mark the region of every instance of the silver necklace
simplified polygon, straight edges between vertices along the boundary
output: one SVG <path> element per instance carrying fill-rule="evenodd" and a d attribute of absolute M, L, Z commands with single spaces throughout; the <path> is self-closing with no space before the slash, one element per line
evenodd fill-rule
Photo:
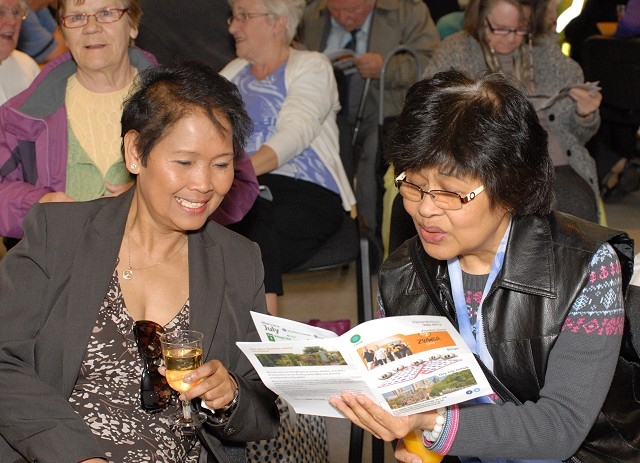
<path fill-rule="evenodd" d="M 128 267 L 122 273 L 122 277 L 126 280 L 131 280 L 134 275 L 134 271 L 144 270 L 153 268 L 167 262 L 177 256 L 183 248 L 188 241 L 188 237 L 185 237 L 185 239 L 175 252 L 170 256 L 150 266 L 136 269 L 132 268 L 131 262 L 130 229 L 127 232 L 127 238 L 128 260 Z"/>

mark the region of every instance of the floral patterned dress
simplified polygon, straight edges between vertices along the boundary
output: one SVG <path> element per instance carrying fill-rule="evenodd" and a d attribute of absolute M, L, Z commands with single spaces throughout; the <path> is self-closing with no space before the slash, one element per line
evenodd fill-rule
<path fill-rule="evenodd" d="M 140 407 L 140 382 L 144 363 L 138 352 L 132 330 L 134 323 L 126 308 L 115 269 L 108 290 L 98 314 L 97 322 L 93 329 L 77 381 L 69 401 L 73 408 L 83 418 L 104 450 L 110 462 L 119 463 L 147 462 L 170 463 L 197 463 L 201 447 L 195 437 L 183 435 L 170 425 L 169 416 L 179 410 L 176 399 L 166 409 L 158 413 L 149 413 Z M 189 324 L 189 302 L 187 301 L 178 314 L 164 328 L 169 331 L 173 329 L 187 329 Z"/>

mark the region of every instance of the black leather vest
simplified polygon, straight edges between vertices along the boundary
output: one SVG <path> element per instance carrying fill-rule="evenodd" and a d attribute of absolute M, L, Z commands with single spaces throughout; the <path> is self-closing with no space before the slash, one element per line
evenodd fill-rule
<path fill-rule="evenodd" d="M 623 288 L 626 292 L 633 269 L 633 242 L 626 234 L 612 230 L 559 213 L 553 213 L 545 217 L 533 216 L 514 219 L 502 269 L 483 302 L 483 318 L 488 347 L 494 361 L 494 375 L 521 401 L 536 401 L 543 386 L 548 357 L 572 304 L 589 276 L 586 270 L 595 252 L 606 241 L 614 247 L 621 264 Z M 446 262 L 433 259 L 425 253 L 418 239 L 414 237 L 406 242 L 383 263 L 379 275 L 380 293 L 387 316 L 419 314 L 435 315 L 439 314 L 423 288 L 410 260 L 409 245 L 418 247 L 430 278 L 445 309 L 456 319 Z M 640 442 L 640 366 L 625 322 L 625 334 L 618 367 L 611 390 L 601 413 L 588 438 L 609 439 L 611 433 L 621 436 L 615 429 L 628 429 L 630 434 L 615 444 L 624 455 L 619 461 L 640 461 L 638 450 Z M 626 460 L 625 443 L 631 443 L 626 450 L 632 458 Z M 612 454 L 600 461 L 616 461 Z"/>

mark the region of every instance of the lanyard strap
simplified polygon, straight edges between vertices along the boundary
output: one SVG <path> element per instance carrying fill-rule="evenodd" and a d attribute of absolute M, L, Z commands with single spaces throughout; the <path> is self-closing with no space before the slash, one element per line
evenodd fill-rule
<path fill-rule="evenodd" d="M 509 222 L 497 249 L 478 309 L 478 313 L 475 325 L 476 336 L 474 336 L 470 321 L 463 287 L 461 266 L 458 258 L 449 259 L 447 263 L 453 297 L 458 323 L 458 328 L 461 335 L 473 353 L 479 356 L 490 370 L 493 370 L 493 360 L 487 348 L 482 319 L 483 321 L 482 307 L 485 299 L 492 285 L 502 268 L 506 247 L 511 226 L 511 222 Z"/>
<path fill-rule="evenodd" d="M 426 266 L 422 259 L 425 252 L 418 237 L 415 236 L 409 246 L 409 253 L 412 264 L 422 286 L 433 304 L 436 311 L 442 316 L 446 317 L 454 326 L 458 325 L 458 322 L 446 308 L 438 295 L 438 291 L 428 276 Z M 517 404 L 522 404 L 502 383 L 483 362 L 476 354 L 475 357 L 477 361 L 495 393 L 499 395 L 505 402 L 511 402 Z M 466 318 L 469 315 L 465 314 Z"/>

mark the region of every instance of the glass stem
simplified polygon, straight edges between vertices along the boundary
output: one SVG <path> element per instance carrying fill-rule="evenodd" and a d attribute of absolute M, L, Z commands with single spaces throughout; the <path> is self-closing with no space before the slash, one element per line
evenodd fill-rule
<path fill-rule="evenodd" d="M 190 401 L 182 401 L 183 417 L 186 422 L 192 422 L 191 410 L 191 406 Z"/>

